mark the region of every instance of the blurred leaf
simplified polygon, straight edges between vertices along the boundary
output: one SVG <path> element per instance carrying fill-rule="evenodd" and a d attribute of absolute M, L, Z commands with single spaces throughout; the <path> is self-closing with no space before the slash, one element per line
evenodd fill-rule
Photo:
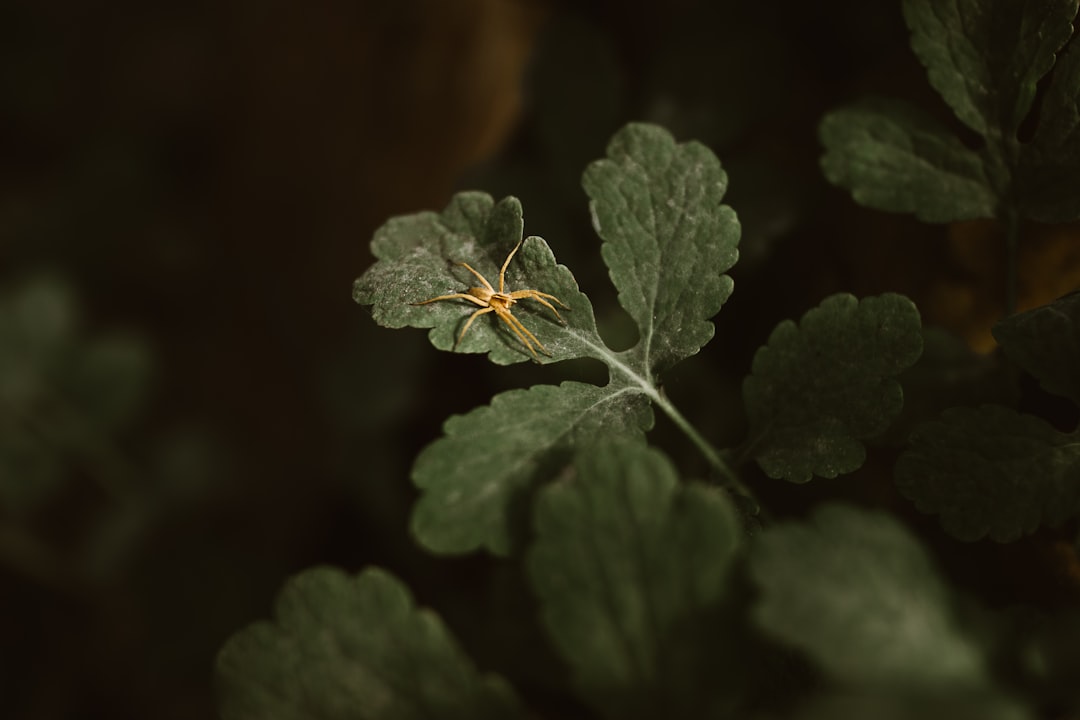
<path fill-rule="evenodd" d="M 1033 143 L 1020 143 L 1018 132 L 1031 111 L 1038 81 L 1054 67 L 1056 55 L 1070 38 L 1077 0 L 904 0 L 903 12 L 911 34 L 911 47 L 927 70 L 929 81 L 964 124 L 981 135 L 986 144 L 978 151 L 971 150 L 958 138 L 911 108 L 891 101 L 851 107 L 827 115 L 820 132 L 827 151 L 822 162 L 828 180 L 850 190 L 858 202 L 878 209 L 911 213 L 930 223 L 1019 214 L 1047 222 L 1066 222 L 1080 217 L 1080 146 L 1072 131 L 1077 123 L 1076 93 L 1080 88 L 1079 62 L 1067 54 L 1058 66 L 1042 109 Z"/>
<path fill-rule="evenodd" d="M 677 144 L 668 132 L 657 126 L 632 123 L 618 132 L 608 145 L 607 158 L 592 163 L 584 173 L 583 184 L 591 200 L 594 226 L 604 241 L 601 251 L 619 295 L 619 302 L 639 326 L 640 342 L 634 350 L 635 364 L 648 373 L 660 372 L 696 352 L 711 339 L 715 329 L 711 320 L 732 292 L 734 282 L 725 273 L 737 262 L 740 228 L 733 209 L 721 203 L 727 186 L 727 177 L 715 155 L 705 146 L 695 142 Z"/>
<path fill-rule="evenodd" d="M 912 33 L 911 42 L 913 50 L 927 70 L 930 83 L 941 95 L 962 122 L 985 137 L 996 135 L 1014 136 L 1032 106 L 1037 82 L 1053 67 L 1056 52 L 1071 38 L 1071 21 L 1077 10 L 1076 0 L 903 0 L 904 17 Z"/>
<path fill-rule="evenodd" d="M 1056 65 L 1040 111 L 1040 119 L 1034 138 L 1021 157 L 1021 202 L 1027 216 L 1046 223 L 1068 222 L 1080 217 L 1080 104 L 1080 52 L 1071 43 L 1061 55 Z"/>
<path fill-rule="evenodd" d="M 575 684 L 600 714 L 610 718 L 713 717 L 734 699 L 723 694 L 735 690 L 719 676 L 716 658 L 723 651 L 706 632 L 708 615 L 716 615 L 730 585 L 729 570 L 742 531 L 730 502 L 718 489 L 696 484 L 680 484 L 674 467 L 663 454 L 638 444 L 610 443 L 580 451 L 574 465 L 576 472 L 542 490 L 536 505 L 536 539 L 528 554 L 528 571 L 541 602 L 545 626 L 571 670 Z"/>
<path fill-rule="evenodd" d="M 151 360 L 146 345 L 136 336 L 113 334 L 85 344 L 77 356 L 72 358 L 64 383 L 71 401 L 81 408 L 86 408 L 88 421 L 105 428 L 116 427 L 131 418 L 148 390 L 151 370 Z"/>
<path fill-rule="evenodd" d="M 58 278 L 40 275 L 9 287 L 0 301 L 0 506 L 19 513 L 28 511 L 50 498 L 77 464 L 97 466 L 102 456 L 114 457 L 114 432 L 133 417 L 146 392 L 151 365 L 150 351 L 137 336 L 114 334 L 84 340 L 79 325 L 76 299 L 70 285 Z M 95 466 L 100 480 L 108 472 Z"/>
<path fill-rule="evenodd" d="M 1034 532 L 1042 524 L 1056 526 L 1080 512 L 1080 435 L 1060 433 L 1041 419 L 998 406 L 986 405 L 979 408 L 956 408 L 946 411 L 939 420 L 921 424 L 911 436 L 910 447 L 898 460 L 894 471 L 897 488 L 922 511 L 939 515 L 943 527 L 953 536 L 969 542 L 987 536 L 1004 543 Z"/>
<path fill-rule="evenodd" d="M 838 693 L 814 699 L 796 716 L 796 720 L 865 720 L 870 717 L 876 720 L 1025 720 L 1033 715 L 1016 701 L 997 692 L 988 689 L 978 691 L 962 690 L 954 692 L 884 694 L 879 692 L 861 693 Z"/>
<path fill-rule="evenodd" d="M 820 136 L 826 150 L 821 162 L 826 177 L 831 183 L 849 189 L 858 204 L 886 211 L 912 213 L 925 222 L 945 222 L 994 217 L 997 198 L 988 183 L 980 156 L 930 118 L 911 106 L 900 102 L 877 99 L 831 112 L 821 121 Z"/>
<path fill-rule="evenodd" d="M 814 475 L 829 478 L 858 469 L 865 460 L 865 448 L 861 441 L 883 432 L 902 409 L 903 393 L 896 376 L 918 359 L 922 349 L 919 314 L 909 299 L 893 294 L 859 300 L 850 295 L 833 295 L 805 314 L 798 325 L 789 320 L 780 323 L 754 357 L 751 374 L 742 383 L 750 427 L 749 448 L 767 476 L 798 482 L 808 482 Z"/>
<path fill-rule="evenodd" d="M 762 629 L 803 651 L 837 682 L 852 687 L 883 689 L 928 690 L 978 687 L 986 681 L 980 650 L 959 630 L 953 616 L 950 595 L 926 551 L 904 527 L 888 515 L 835 505 L 821 507 L 807 523 L 787 523 L 770 527 L 757 536 L 750 553 L 750 571 L 762 593 L 754 614 Z"/>
<path fill-rule="evenodd" d="M 326 720 L 408 720 L 425 718 L 472 719 L 521 717 L 513 692 L 500 677 L 479 674 L 437 617 L 429 611 L 416 608 L 406 587 L 386 572 L 372 567 L 353 577 L 335 569 L 322 567 L 305 571 L 288 582 L 275 602 L 275 622 L 258 622 L 235 634 L 220 651 L 217 662 L 221 717 L 225 720 L 262 720 L 322 718 Z"/>
<path fill-rule="evenodd" d="M 1074 292 L 1047 305 L 1007 317 L 998 322 L 993 329 L 994 336 L 1008 357 L 1038 380 L 1048 392 L 1068 398 L 1080 407 L 1080 292 Z"/>
<path fill-rule="evenodd" d="M 958 406 L 976 406 L 989 403 L 1011 406 L 1019 400 L 1020 392 L 1012 369 L 996 355 L 976 352 L 959 337 L 939 328 L 923 327 L 923 353 L 917 362 L 899 376 L 904 395 L 904 407 L 898 419 L 890 428 L 885 439 L 891 443 L 906 443 L 908 436 L 918 423 L 937 418 L 946 409 Z"/>
<path fill-rule="evenodd" d="M 69 286 L 60 279 L 42 276 L 8 287 L 0 302 L 0 411 L 7 413 L 25 412 L 37 399 L 43 389 L 42 384 L 65 356 L 76 334 L 77 316 L 73 294 Z"/>
<path fill-rule="evenodd" d="M 567 381 L 559 386 L 538 385 L 526 390 L 514 390 L 495 396 L 490 405 L 447 419 L 443 437 L 426 447 L 415 461 L 412 474 L 415 484 L 425 491 L 414 509 L 412 528 L 420 542 L 435 552 L 462 553 L 484 547 L 498 554 L 508 553 L 514 541 L 514 530 L 527 526 L 527 518 L 520 516 L 536 483 L 553 478 L 569 461 L 576 446 L 606 437 L 639 438 L 652 426 L 652 413 L 645 397 L 627 385 L 615 382 L 603 387 Z"/>
<path fill-rule="evenodd" d="M 1080 686 L 1076 681 L 1076 672 L 1080 665 L 1080 609 L 1073 607 L 1047 612 L 1031 613 L 1035 616 L 1023 627 L 1017 628 L 1016 646 L 1009 648 L 1014 651 L 1013 657 L 1021 667 L 1021 672 L 1017 674 L 1025 686 L 1031 689 L 1034 695 L 1059 707 L 1080 708 Z"/>

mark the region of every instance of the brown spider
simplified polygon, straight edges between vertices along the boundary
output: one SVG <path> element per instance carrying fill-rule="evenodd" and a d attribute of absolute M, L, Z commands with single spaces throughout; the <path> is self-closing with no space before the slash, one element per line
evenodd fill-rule
<path fill-rule="evenodd" d="M 507 293 L 504 289 L 504 280 L 506 269 L 523 242 L 522 239 L 511 251 L 500 269 L 498 283 L 499 287 L 498 291 L 477 271 L 465 262 L 456 263 L 464 267 L 479 279 L 483 286 L 470 288 L 466 291 L 439 296 L 411 305 L 423 305 L 443 300 L 462 299 L 476 304 L 480 308 L 471 314 L 454 344 L 455 349 L 471 325 L 478 316 L 492 312 L 508 326 L 532 354 L 535 360 L 539 360 L 533 345 L 550 358 L 551 354 L 523 324 L 520 320 L 513 316 L 510 309 L 518 300 L 525 299 L 535 300 L 551 310 L 560 322 L 564 322 L 558 311 L 549 301 L 553 301 L 563 308 L 569 308 L 555 296 L 532 289 L 520 290 Z"/>

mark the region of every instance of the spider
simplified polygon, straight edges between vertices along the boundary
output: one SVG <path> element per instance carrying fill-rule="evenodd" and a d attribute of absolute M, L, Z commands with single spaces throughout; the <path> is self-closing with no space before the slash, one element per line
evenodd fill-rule
<path fill-rule="evenodd" d="M 565 323 L 551 301 L 564 308 L 569 308 L 555 296 L 532 289 L 505 292 L 504 287 L 505 272 L 512 259 L 523 243 L 523 238 L 509 253 L 500 270 L 498 280 L 499 288 L 497 292 L 489 281 L 467 263 L 461 262 L 456 264 L 464 267 L 480 280 L 483 286 L 470 288 L 466 291 L 438 296 L 412 305 L 423 305 L 443 300 L 462 299 L 473 303 L 480 308 L 471 314 L 454 344 L 455 349 L 469 328 L 478 316 L 493 312 L 501 319 L 522 342 L 533 356 L 534 360 L 538 360 L 536 348 L 549 357 L 553 356 L 528 329 L 511 312 L 511 306 L 521 299 L 530 299 L 538 302 L 551 310 L 559 321 Z"/>

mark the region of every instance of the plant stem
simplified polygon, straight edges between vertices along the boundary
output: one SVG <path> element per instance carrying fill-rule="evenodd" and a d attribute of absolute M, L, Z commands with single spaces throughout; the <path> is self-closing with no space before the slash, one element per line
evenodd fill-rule
<path fill-rule="evenodd" d="M 614 353 L 603 344 L 581 337 L 577 337 L 588 350 L 588 354 L 606 364 L 614 372 L 622 374 L 654 403 L 659 406 L 676 425 L 685 433 L 704 456 L 720 479 L 720 486 L 744 501 L 744 505 L 754 516 L 760 511 L 760 505 L 752 492 L 742 482 L 735 470 L 725 461 L 721 455 L 682 415 L 666 396 L 649 378 L 648 373 L 639 373 L 618 354 Z"/>
<path fill-rule="evenodd" d="M 653 397 L 654 401 L 668 416 L 690 439 L 704 456 L 717 474 L 721 479 L 720 485 L 731 492 L 740 496 L 749 502 L 756 510 L 759 506 L 752 492 L 746 487 L 737 474 L 721 456 L 719 452 L 714 448 L 662 393 L 656 393 Z"/>

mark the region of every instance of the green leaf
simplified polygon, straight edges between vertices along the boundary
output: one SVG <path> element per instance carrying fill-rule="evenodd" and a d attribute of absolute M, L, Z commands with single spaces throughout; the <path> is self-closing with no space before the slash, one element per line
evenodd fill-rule
<path fill-rule="evenodd" d="M 526 390 L 515 390 L 496 395 L 491 404 L 446 420 L 443 437 L 426 447 L 415 461 L 411 478 L 424 492 L 414 509 L 411 526 L 418 540 L 430 550 L 443 553 L 462 553 L 485 547 L 498 555 L 509 552 L 515 540 L 513 531 L 527 526 L 527 518 L 522 517 L 537 483 L 552 479 L 569 462 L 577 446 L 606 437 L 641 438 L 653 421 L 648 399 L 633 387 L 616 381 L 604 387 L 567 381 L 559 386 L 538 385 Z"/>
<path fill-rule="evenodd" d="M 904 394 L 904 407 L 896 422 L 889 428 L 886 439 L 892 444 L 903 445 L 916 425 L 939 416 L 946 409 L 958 406 L 976 406 L 989 403 L 1012 405 L 1019 401 L 1020 393 L 1014 369 L 998 355 L 976 352 L 964 341 L 955 335 L 938 328 L 923 327 L 924 350 L 918 361 L 899 376 Z"/>
<path fill-rule="evenodd" d="M 749 569 L 762 594 L 753 615 L 764 630 L 804 652 L 835 680 L 846 685 L 906 688 L 950 688 L 977 686 L 985 681 L 982 656 L 977 647 L 961 633 L 953 617 L 950 595 L 926 551 L 908 531 L 889 515 L 833 505 L 820 508 L 807 523 L 790 523 L 773 526 L 758 535 L 750 553 Z"/>
<path fill-rule="evenodd" d="M 865 720 L 869 718 L 876 720 L 1027 720 L 1037 717 L 1015 699 L 996 689 L 985 688 L 977 690 L 964 689 L 915 693 L 906 691 L 890 694 L 872 691 L 858 692 L 839 692 L 812 699 L 794 716 L 795 720 Z"/>
<path fill-rule="evenodd" d="M 1033 142 L 1023 147 L 1019 172 L 1020 202 L 1027 216 L 1043 222 L 1054 223 L 1070 222 L 1080 217 L 1080 52 L 1073 43 L 1060 55 L 1040 111 L 1040 119 Z"/>
<path fill-rule="evenodd" d="M 1040 124 L 1032 143 L 1021 143 L 1016 135 L 1032 108 L 1038 82 L 1055 65 L 1056 54 L 1072 36 L 1071 20 L 1076 14 L 1078 0 L 905 0 L 903 8 L 914 51 L 928 71 L 928 78 L 963 123 L 984 137 L 985 145 L 978 153 L 966 148 L 962 141 L 919 113 L 896 103 L 873 102 L 830 113 L 823 122 L 820 136 L 827 149 L 822 164 L 829 181 L 850 189 L 858 202 L 878 209 L 913 213 L 926 222 L 948 222 L 1021 213 L 1026 217 L 1047 222 L 1068 222 L 1080 216 L 1080 134 L 1073 133 L 1078 121 L 1076 97 L 1080 86 L 1080 62 L 1069 52 L 1058 65 L 1040 114 Z"/>
<path fill-rule="evenodd" d="M 826 150 L 820 163 L 829 182 L 848 189 L 858 204 L 886 211 L 913 213 L 921 220 L 933 223 L 994 217 L 997 198 L 987 180 L 981 157 L 929 117 L 905 103 L 876 99 L 828 113 L 822 121 L 819 133 Z"/>
<path fill-rule="evenodd" d="M 712 338 L 714 327 L 709 319 L 716 314 L 733 290 L 733 281 L 725 273 L 737 262 L 740 228 L 733 209 L 721 203 L 727 187 L 727 177 L 715 155 L 705 146 L 695 142 L 677 144 L 668 132 L 655 125 L 631 124 L 619 131 L 608 145 L 607 158 L 588 165 L 582 181 L 589 196 L 594 226 L 604 241 L 602 252 L 619 295 L 619 302 L 637 323 L 641 337 L 634 354 L 635 364 L 649 372 L 660 372 L 697 351 Z"/>
<path fill-rule="evenodd" d="M 998 322 L 993 329 L 994 336 L 1008 357 L 1038 380 L 1047 391 L 1070 399 L 1080 407 L 1080 292 L 1075 292 L 1046 305 L 1008 317 Z"/>
<path fill-rule="evenodd" d="M 727 181 L 714 154 L 698 143 L 676 144 L 668 133 L 652 125 L 628 125 L 612 139 L 607 159 L 591 164 L 583 182 L 592 195 L 595 223 L 605 240 L 603 252 L 623 303 L 640 327 L 642 340 L 630 351 L 614 352 L 599 338 L 591 305 L 566 268 L 558 265 L 541 239 L 528 237 L 506 273 L 507 289 L 529 287 L 552 293 L 570 306 L 562 326 L 545 310 L 524 316 L 555 360 L 589 356 L 607 364 L 612 380 L 603 388 L 575 383 L 500 396 L 488 407 L 448 421 L 445 436 L 425 450 L 414 465 L 413 480 L 424 492 L 413 514 L 413 529 L 421 543 L 433 551 L 459 553 L 484 547 L 496 553 L 508 553 L 515 540 L 510 531 L 536 484 L 552 477 L 567 463 L 578 443 L 603 437 L 638 437 L 653 424 L 649 401 L 657 404 L 686 431 L 716 467 L 723 461 L 660 393 L 656 372 L 696 352 L 715 332 L 710 320 L 731 292 L 732 280 L 723 274 L 736 261 L 739 227 L 732 210 L 720 204 Z M 379 261 L 354 283 L 354 299 L 373 306 L 373 318 L 382 325 L 432 327 L 431 338 L 435 346 L 449 350 L 477 306 L 467 301 L 446 301 L 420 306 L 411 303 L 462 290 L 468 279 L 453 261 L 469 263 L 496 284 L 499 266 L 522 234 L 521 207 L 514 197 L 496 203 L 480 192 L 457 194 L 443 214 L 424 213 L 393 219 L 377 232 L 371 246 Z M 460 352 L 486 351 L 494 362 L 507 363 L 527 358 L 529 353 L 506 328 L 481 316 L 457 347 Z"/>
<path fill-rule="evenodd" d="M 86 410 L 87 420 L 102 429 L 116 427 L 129 420 L 136 412 L 150 382 L 152 370 L 150 352 L 139 337 L 117 333 L 84 344 L 77 356 L 68 362 L 67 375 L 63 380 L 64 388 L 73 402 Z"/>
<path fill-rule="evenodd" d="M 1009 618 L 1017 625 L 1010 629 L 1013 642 L 1008 648 L 1018 664 L 1016 676 L 1022 677 L 1025 687 L 1036 688 L 1043 707 L 1080 707 L 1080 686 L 1076 681 L 1076 669 L 1080 667 L 1080 608 L 1073 604 L 1056 609 L 1015 613 Z"/>
<path fill-rule="evenodd" d="M 1003 543 L 1033 532 L 1042 524 L 1055 526 L 1080 512 L 1080 435 L 1061 433 L 1041 419 L 988 404 L 977 409 L 957 408 L 946 411 L 939 420 L 920 425 L 912 435 L 910 449 L 900 456 L 895 467 L 895 480 L 900 492 L 913 501 L 921 511 L 939 515 L 942 526 L 955 537 L 972 542 L 987 535 Z"/>
<path fill-rule="evenodd" d="M 219 707 L 223 720 L 408 720 L 432 718 L 471 719 L 521 717 L 513 691 L 499 677 L 479 674 L 437 617 L 429 611 L 416 608 L 407 589 L 395 578 L 380 569 L 367 569 L 354 577 L 324 566 L 306 571 L 288 581 L 275 603 L 275 622 L 258 622 L 233 635 L 219 653 L 216 666 L 220 696 Z"/>
<path fill-rule="evenodd" d="M 14 284 L 0 298 L 0 507 L 8 511 L 29 512 L 50 499 L 76 467 L 89 468 L 91 473 L 103 477 L 112 471 L 101 464 L 101 447 L 112 445 L 116 429 L 135 415 L 145 394 L 152 363 L 148 348 L 138 337 L 116 333 L 85 339 L 80 326 L 77 300 L 70 286 L 58 277 L 38 276 Z"/>
<path fill-rule="evenodd" d="M 713 706 L 732 702 L 723 695 L 725 674 L 716 664 L 721 642 L 707 634 L 710 616 L 716 615 L 729 587 L 729 570 L 741 533 L 734 509 L 722 491 L 697 484 L 680 484 L 674 467 L 662 453 L 636 444 L 608 443 L 578 453 L 574 473 L 542 490 L 536 504 L 536 539 L 527 556 L 529 574 L 541 602 L 544 623 L 557 648 L 570 667 L 575 686 L 601 714 L 611 718 L 712 717 Z"/>
<path fill-rule="evenodd" d="M 470 353 L 487 352 L 491 361 L 501 365 L 519 362 L 533 357 L 513 332 L 492 313 L 479 317 L 455 346 L 468 319 L 481 307 L 462 298 L 421 305 L 416 304 L 438 296 L 463 292 L 481 282 L 459 263 L 468 263 L 498 290 L 500 267 L 523 236 L 522 206 L 511 196 L 496 203 L 485 193 L 469 192 L 455 195 L 443 213 L 424 212 L 393 218 L 376 231 L 371 246 L 378 261 L 354 282 L 353 297 L 357 303 L 372 306 L 372 316 L 380 326 L 395 328 L 406 327 L 431 328 L 430 341 L 438 349 Z M 603 346 L 596 329 L 592 306 L 567 268 L 556 264 L 551 250 L 540 237 L 527 237 L 505 274 L 505 291 L 533 289 L 556 296 L 569 309 L 559 310 L 567 325 L 561 325 L 552 312 L 530 299 L 519 300 L 512 311 L 552 355 L 534 358 L 541 362 L 595 355 Z"/>
<path fill-rule="evenodd" d="M 896 376 L 918 359 L 922 349 L 919 314 L 911 301 L 895 293 L 859 300 L 848 294 L 831 296 L 805 314 L 798 325 L 789 320 L 781 323 L 755 355 L 751 374 L 744 380 L 743 391 L 750 427 L 749 448 L 765 473 L 774 478 L 806 483 L 815 475 L 830 478 L 859 469 L 866 457 L 862 440 L 884 432 L 903 407 L 903 393 Z"/>
<path fill-rule="evenodd" d="M 1071 37 L 1071 20 L 1076 13 L 1077 0 L 905 0 L 903 7 L 904 16 L 911 33 L 912 48 L 928 72 L 930 84 L 938 91 L 963 123 L 985 137 L 998 136 L 1013 138 L 1032 105 L 1037 83 L 1052 67 L 1056 53 Z"/>

